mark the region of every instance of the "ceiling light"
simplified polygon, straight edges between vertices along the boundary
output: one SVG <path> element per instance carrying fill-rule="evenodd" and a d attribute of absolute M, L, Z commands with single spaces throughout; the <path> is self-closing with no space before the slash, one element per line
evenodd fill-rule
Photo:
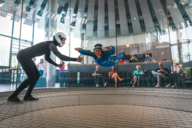
<path fill-rule="evenodd" d="M 125 46 L 129 47 L 131 45 L 128 44 Z"/>

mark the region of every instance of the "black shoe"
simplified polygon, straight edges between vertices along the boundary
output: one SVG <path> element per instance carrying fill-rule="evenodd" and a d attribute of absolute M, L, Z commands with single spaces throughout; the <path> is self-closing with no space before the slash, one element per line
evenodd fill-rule
<path fill-rule="evenodd" d="M 27 97 L 24 97 L 23 100 L 26 101 L 32 101 L 39 100 L 39 98 L 35 98 L 31 96 Z"/>
<path fill-rule="evenodd" d="M 8 97 L 7 101 L 16 102 L 23 102 L 17 97 Z"/>

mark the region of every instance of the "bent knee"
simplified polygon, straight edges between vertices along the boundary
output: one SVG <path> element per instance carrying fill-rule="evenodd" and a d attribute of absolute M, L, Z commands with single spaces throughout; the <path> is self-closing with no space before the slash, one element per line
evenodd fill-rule
<path fill-rule="evenodd" d="M 36 81 L 36 77 L 29 77 L 28 79 L 32 82 Z"/>
<path fill-rule="evenodd" d="M 39 79 L 40 75 L 32 77 L 30 77 L 29 80 L 35 82 L 33 81 L 37 81 Z"/>

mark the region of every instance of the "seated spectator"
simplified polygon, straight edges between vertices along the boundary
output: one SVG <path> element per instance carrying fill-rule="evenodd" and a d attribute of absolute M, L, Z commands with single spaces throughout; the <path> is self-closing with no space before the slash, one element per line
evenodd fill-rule
<path fill-rule="evenodd" d="M 132 59 L 131 57 L 129 63 L 134 63 L 138 62 L 138 58 L 137 60 L 136 55 L 132 55 Z"/>
<path fill-rule="evenodd" d="M 174 63 L 172 67 L 173 67 L 172 70 L 174 72 L 171 72 L 175 74 L 171 74 L 169 77 L 170 82 L 169 83 L 166 87 L 173 87 L 175 87 L 173 86 L 178 87 L 177 85 L 178 73 L 182 78 L 184 74 L 184 70 L 181 64 L 178 63 Z M 174 82 L 174 84 L 175 85 L 171 86 L 172 80 L 176 80 Z"/>
<path fill-rule="evenodd" d="M 118 76 L 118 75 L 117 71 L 116 71 L 114 66 L 111 67 L 112 70 L 111 71 L 110 70 L 108 74 L 110 78 L 114 79 L 115 81 L 115 87 L 117 87 L 118 78 L 120 81 L 125 80 L 123 79 Z"/>
<path fill-rule="evenodd" d="M 45 65 L 42 58 L 41 60 L 40 58 L 40 62 L 37 66 L 40 74 L 40 77 L 42 77 L 44 73 Z"/>
<path fill-rule="evenodd" d="M 144 61 L 145 62 L 154 62 L 155 61 L 152 57 L 151 58 L 147 52 L 145 55 L 145 57 L 146 57 Z"/>
<path fill-rule="evenodd" d="M 59 71 L 60 72 L 65 72 L 65 62 L 62 60 L 60 60 L 60 64 L 62 64 L 64 66 L 60 68 Z"/>
<path fill-rule="evenodd" d="M 132 82 L 130 82 L 132 85 L 132 87 L 135 87 L 136 82 L 138 81 L 138 77 L 140 77 L 137 75 L 141 75 L 144 76 L 144 73 L 142 69 L 141 71 L 141 67 L 142 66 L 138 65 L 136 67 L 137 71 L 136 69 L 133 73 L 133 78 Z"/>
<path fill-rule="evenodd" d="M 99 70 L 99 65 L 96 65 L 96 69 L 92 74 L 92 75 L 94 78 L 94 85 L 96 85 L 96 87 L 100 87 L 99 86 L 98 82 L 99 84 L 99 79 L 101 79 L 104 86 L 105 87 L 107 83 L 106 81 L 105 83 L 104 77 L 103 77 L 101 72 Z"/>
<path fill-rule="evenodd" d="M 159 68 L 157 68 L 154 72 L 154 70 L 150 73 L 152 73 L 154 77 L 157 77 L 157 85 L 154 87 L 160 87 L 161 82 L 161 78 L 164 78 L 168 76 L 169 74 L 169 70 L 168 69 L 163 67 L 163 63 L 161 62 L 159 62 Z"/>

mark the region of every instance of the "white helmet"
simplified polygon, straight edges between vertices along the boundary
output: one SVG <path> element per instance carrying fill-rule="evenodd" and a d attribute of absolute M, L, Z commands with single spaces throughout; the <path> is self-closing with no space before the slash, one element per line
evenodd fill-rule
<path fill-rule="evenodd" d="M 60 41 L 63 39 L 67 40 L 65 39 L 67 39 L 65 34 L 61 32 L 59 32 L 55 34 L 53 38 L 54 38 L 55 42 L 56 40 L 60 47 L 64 46 L 62 45 L 64 44 Z"/>

